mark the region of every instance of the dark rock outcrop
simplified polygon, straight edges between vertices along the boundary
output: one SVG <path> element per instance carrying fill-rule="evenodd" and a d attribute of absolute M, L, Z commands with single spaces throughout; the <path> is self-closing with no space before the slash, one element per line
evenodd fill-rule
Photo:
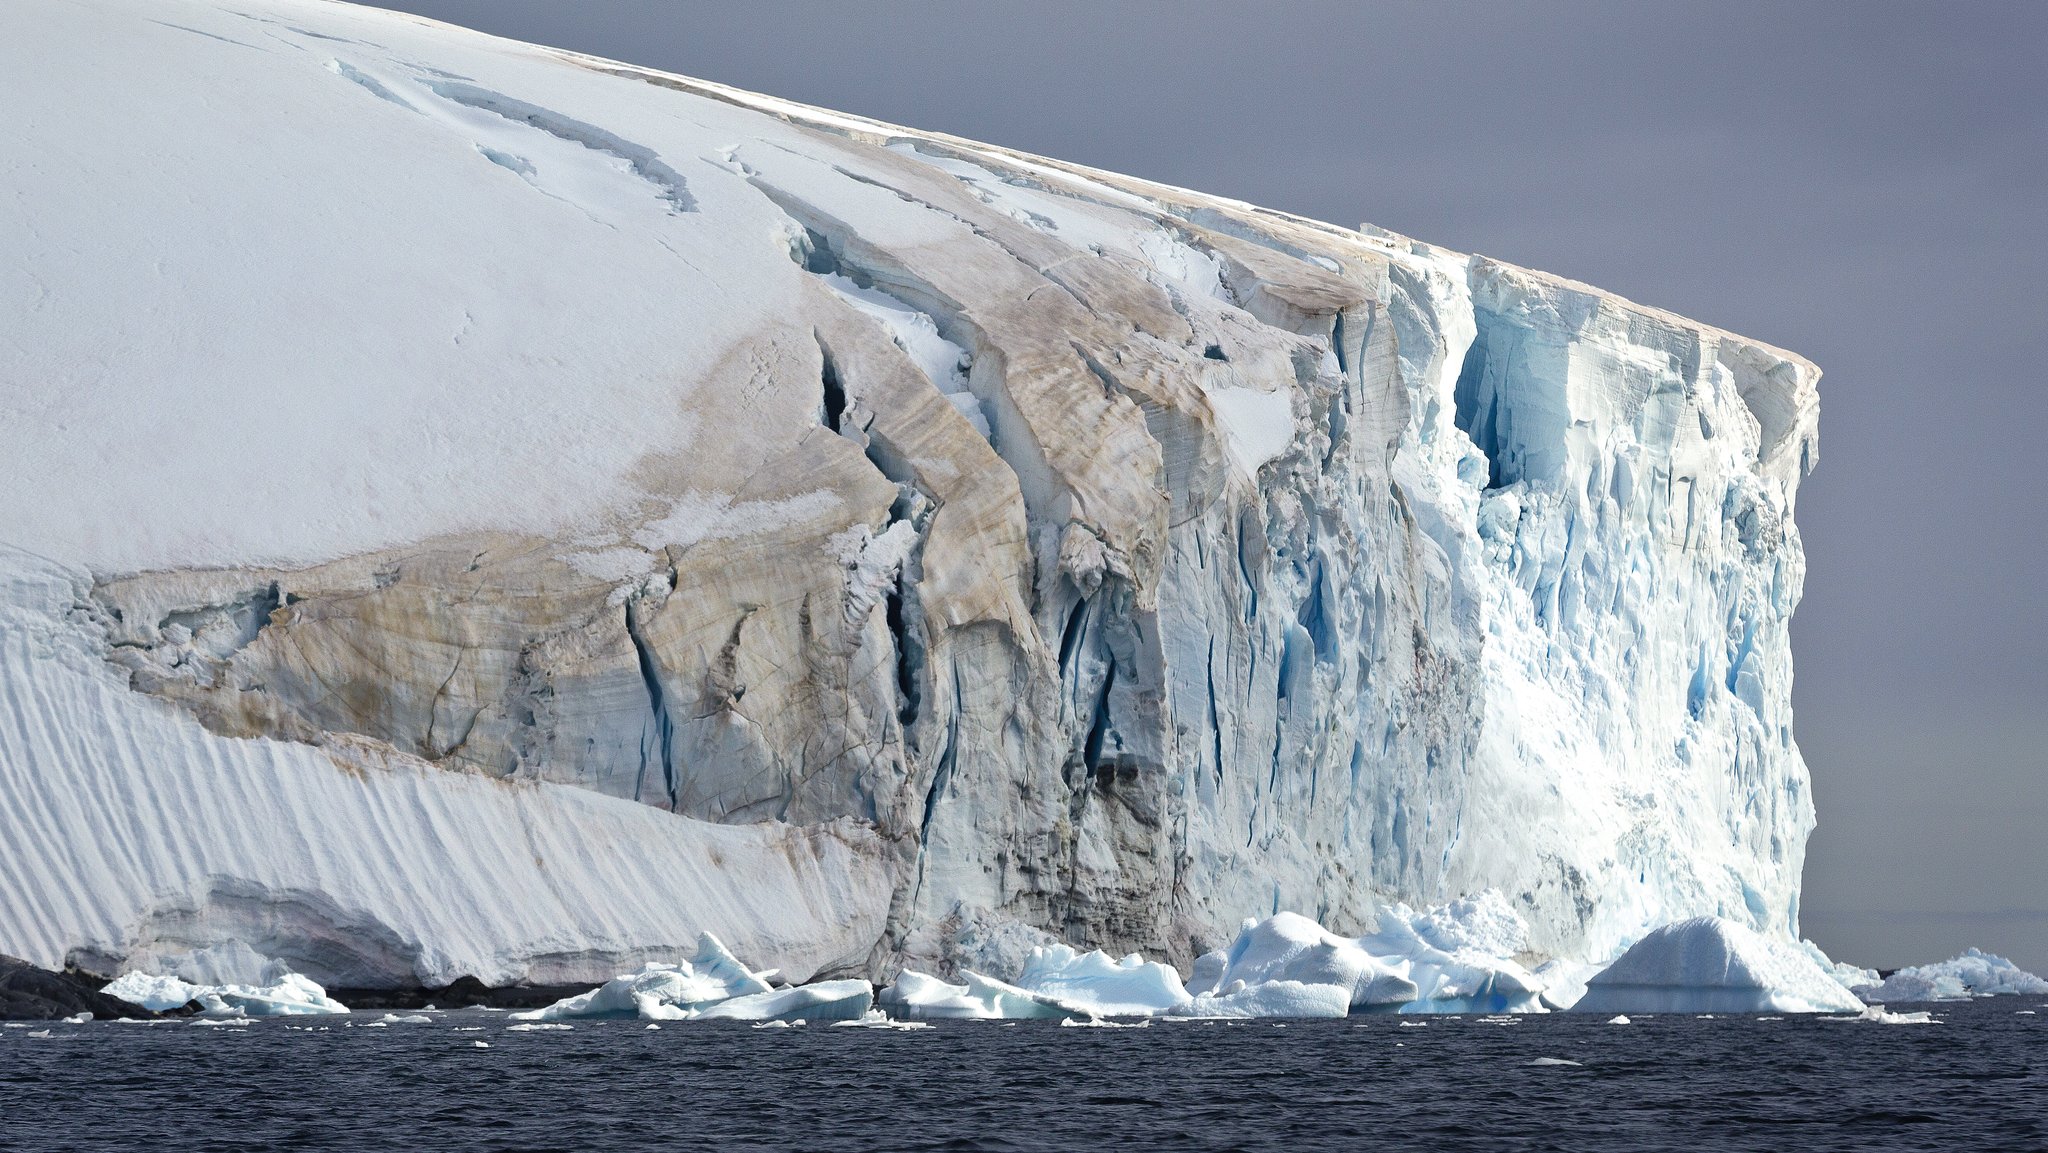
<path fill-rule="evenodd" d="M 176 1014 L 160 1014 L 100 992 L 102 981 L 74 970 L 59 972 L 44 970 L 12 956 L 0 955 L 0 1020 L 56 1020 L 89 1011 L 97 1019 L 133 1018 L 145 1019 Z"/>

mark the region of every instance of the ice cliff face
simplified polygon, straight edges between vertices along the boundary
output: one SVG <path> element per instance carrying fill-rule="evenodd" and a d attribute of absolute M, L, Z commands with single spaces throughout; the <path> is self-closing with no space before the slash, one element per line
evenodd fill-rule
<path fill-rule="evenodd" d="M 1602 960 L 1655 924 L 1705 914 L 1790 933 L 1812 804 L 1791 724 L 1788 626 L 1804 573 L 1793 499 L 1816 454 L 1816 369 L 1795 356 L 1546 274 L 1007 151 L 342 4 L 97 1 L 37 11 L 0 51 L 6 149 L 19 214 L 0 219 L 9 341 L 0 342 L 6 588 L 0 742 L 0 951 L 107 966 L 235 940 L 330 983 L 599 978 L 716 932 L 754 963 L 811 973 L 989 961 L 1043 930 L 1079 944 L 1189 959 L 1229 941 L 1242 917 L 1297 909 L 1344 933 L 1369 929 L 1380 901 L 1424 904 L 1498 888 L 1529 923 L 1532 954 Z"/>

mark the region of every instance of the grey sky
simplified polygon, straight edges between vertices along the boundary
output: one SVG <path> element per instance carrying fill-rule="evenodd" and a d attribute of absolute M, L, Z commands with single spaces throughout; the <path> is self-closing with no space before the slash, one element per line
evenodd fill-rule
<path fill-rule="evenodd" d="M 687 3 L 669 0 L 386 0 L 386 4 L 497 33 L 597 53 L 912 126 L 942 130 L 1350 224 L 1365 220 L 1437 243 L 1554 271 L 1802 352 L 1822 365 L 1822 458 L 1798 506 L 1810 571 L 1794 628 L 1799 738 L 1813 772 L 1821 822 L 1806 867 L 1805 930 L 1839 958 L 1885 967 L 1946 957 L 1972 942 L 2048 972 L 2048 600 L 2039 591 L 2048 548 L 2048 472 L 2027 440 L 2048 427 L 2048 115 L 2048 4 L 1255 3 Z"/>

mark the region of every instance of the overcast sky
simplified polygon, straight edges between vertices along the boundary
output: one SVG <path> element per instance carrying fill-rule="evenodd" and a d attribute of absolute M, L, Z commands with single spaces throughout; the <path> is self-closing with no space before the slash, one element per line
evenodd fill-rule
<path fill-rule="evenodd" d="M 2048 428 L 2048 3 L 1133 3 L 687 3 L 669 0 L 386 0 L 385 4 L 513 37 L 587 51 L 898 123 L 994 142 L 1353 225 L 1366 220 L 1425 240 L 1553 271 L 1801 352 L 1823 366 L 1821 456 L 1797 507 L 1810 569 L 1794 627 L 1797 727 L 1821 816 L 1806 870 L 1804 929 L 1838 958 L 1883 967 L 1935 960 L 1975 943 L 2048 973 L 2048 597 L 2048 469 L 2029 440 Z"/>

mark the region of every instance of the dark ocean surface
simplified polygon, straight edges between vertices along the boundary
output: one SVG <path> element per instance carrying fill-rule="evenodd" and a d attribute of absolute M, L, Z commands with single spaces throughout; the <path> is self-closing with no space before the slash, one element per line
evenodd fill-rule
<path fill-rule="evenodd" d="M 2048 998 L 2006 997 L 1903 1009 L 1932 1009 L 1939 1024 L 1899 1025 L 1807 1018 L 1637 1016 L 1626 1026 L 1587 1016 L 1356 1018 L 1346 1021 L 1153 1023 L 1141 1028 L 1074 1028 L 1045 1023 L 951 1022 L 912 1032 L 843 1027 L 758 1028 L 742 1023 L 581 1022 L 571 1030 L 509 1031 L 505 1014 L 467 1010 L 369 1028 L 383 1012 L 226 1025 L 196 1023 L 45 1025 L 0 1029 L 0 1148 L 17 1150 L 181 1149 L 784 1150 L 1356 1149 L 1505 1150 L 2048 1150 Z"/>

